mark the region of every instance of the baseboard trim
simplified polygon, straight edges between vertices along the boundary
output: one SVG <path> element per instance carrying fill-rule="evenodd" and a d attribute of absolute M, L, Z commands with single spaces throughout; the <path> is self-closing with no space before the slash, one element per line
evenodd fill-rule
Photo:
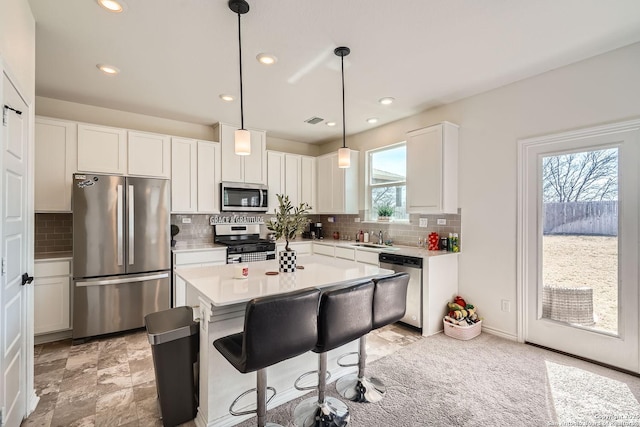
<path fill-rule="evenodd" d="M 501 330 L 490 327 L 484 326 L 483 324 L 482 328 L 482 332 L 484 332 L 489 334 L 494 335 L 510 340 L 514 341 L 518 341 L 517 339 L 517 335 L 512 334 Z"/>
<path fill-rule="evenodd" d="M 65 330 L 67 331 L 62 331 L 45 334 L 38 335 L 34 336 L 34 344 L 37 345 L 57 341 L 64 340 L 72 338 L 72 330 Z"/>

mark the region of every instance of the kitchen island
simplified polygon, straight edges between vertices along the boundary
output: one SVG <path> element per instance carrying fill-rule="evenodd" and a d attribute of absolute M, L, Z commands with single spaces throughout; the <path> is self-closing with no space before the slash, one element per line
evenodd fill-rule
<path fill-rule="evenodd" d="M 228 411 L 233 400 L 243 392 L 256 386 L 256 373 L 241 374 L 212 346 L 214 340 L 243 330 L 246 303 L 254 298 L 285 293 L 306 288 L 324 288 L 343 285 L 350 282 L 384 276 L 394 272 L 371 265 L 316 255 L 298 257 L 298 271 L 267 276 L 267 272 L 278 272 L 278 260 L 273 260 L 249 263 L 249 274 L 247 279 L 234 279 L 236 265 L 230 264 L 226 265 L 176 270 L 176 275 L 186 282 L 187 304 L 196 307 L 194 311 L 200 319 L 200 402 L 195 422 L 199 427 L 210 426 L 233 426 L 252 416 L 231 416 Z M 268 385 L 276 388 L 278 393 L 269 405 L 270 409 L 305 394 L 292 387 L 298 376 L 305 372 L 317 369 L 318 357 L 314 352 L 309 352 L 267 368 Z M 328 368 L 332 375 L 332 381 L 348 373 L 355 372 L 355 367 L 345 368 L 337 366 L 337 357 L 346 352 L 357 351 L 357 341 L 328 352 Z M 242 400 L 240 406 L 255 407 L 255 395 L 251 395 Z"/>

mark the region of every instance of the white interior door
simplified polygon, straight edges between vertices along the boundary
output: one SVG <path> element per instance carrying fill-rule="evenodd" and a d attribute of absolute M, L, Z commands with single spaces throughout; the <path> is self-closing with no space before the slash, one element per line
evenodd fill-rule
<path fill-rule="evenodd" d="M 639 213 L 638 208 L 640 168 L 640 122 L 620 124 L 525 141 L 520 146 L 520 256 L 524 301 L 524 340 L 530 342 L 635 372 L 640 372 L 638 315 Z"/>
<path fill-rule="evenodd" d="M 2 373 L 2 390 L 0 394 L 0 406 L 3 410 L 2 418 L 3 426 L 12 427 L 19 426 L 26 413 L 27 403 L 27 339 L 26 334 L 27 304 L 22 275 L 27 271 L 28 249 L 27 234 L 27 197 L 28 127 L 29 113 L 27 106 L 3 72 L 2 176 L 0 180 L 2 188 L 2 222 L 1 226 L 2 262 L 1 290 L 0 294 L 1 320 L 0 366 Z"/>

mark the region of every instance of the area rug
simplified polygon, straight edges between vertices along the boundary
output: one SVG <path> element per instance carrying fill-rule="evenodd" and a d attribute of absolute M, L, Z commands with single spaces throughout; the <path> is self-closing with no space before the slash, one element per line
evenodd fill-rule
<path fill-rule="evenodd" d="M 640 378 L 557 353 L 483 333 L 470 341 L 460 341 L 441 334 L 420 340 L 370 364 L 367 368 L 368 374 L 382 379 L 387 386 L 387 394 L 381 402 L 373 404 L 348 403 L 351 415 L 350 426 L 543 426 L 640 426 Z M 275 408 L 269 408 L 267 420 L 292 427 L 292 411 L 301 398 Z M 328 386 L 328 395 L 338 397 L 333 383 Z M 254 418 L 239 424 L 244 427 L 255 425 Z"/>

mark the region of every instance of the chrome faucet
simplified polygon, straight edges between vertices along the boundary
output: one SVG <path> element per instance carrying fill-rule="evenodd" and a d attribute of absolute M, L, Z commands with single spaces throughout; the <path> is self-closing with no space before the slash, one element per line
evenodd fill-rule
<path fill-rule="evenodd" d="M 380 230 L 378 236 L 378 244 L 382 245 L 384 244 L 383 237 L 383 232 L 384 231 Z"/>

